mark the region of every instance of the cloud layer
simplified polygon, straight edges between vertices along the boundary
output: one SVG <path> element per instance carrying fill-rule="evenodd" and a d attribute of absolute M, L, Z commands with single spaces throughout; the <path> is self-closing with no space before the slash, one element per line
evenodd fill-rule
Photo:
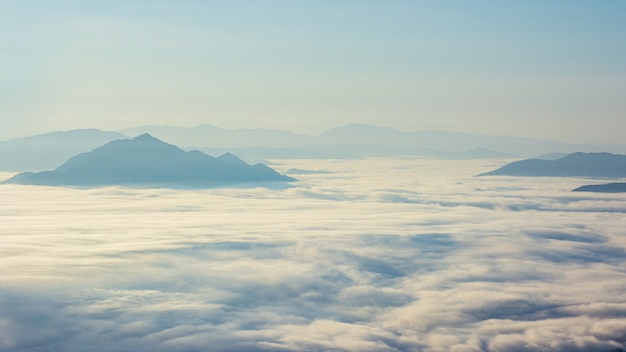
<path fill-rule="evenodd" d="M 623 195 L 582 194 L 568 192 L 588 180 L 549 178 L 476 178 L 472 175 L 494 168 L 489 162 L 397 160 L 318 161 L 285 162 L 284 168 L 331 170 L 335 173 L 302 175 L 296 187 L 285 189 L 238 189 L 186 190 L 106 188 L 89 190 L 20 186 L 0 186 L 0 269 L 0 348 L 4 351 L 289 351 L 293 350 L 378 351 L 607 351 L 625 346 L 626 329 L 626 238 L 623 226 L 626 215 Z"/>

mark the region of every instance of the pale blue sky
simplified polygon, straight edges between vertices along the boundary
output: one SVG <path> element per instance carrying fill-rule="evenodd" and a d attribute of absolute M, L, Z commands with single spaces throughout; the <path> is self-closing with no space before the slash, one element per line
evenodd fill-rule
<path fill-rule="evenodd" d="M 626 1 L 527 0 L 513 1 L 373 1 L 367 0 L 323 1 L 130 1 L 50 1 L 6 0 L 0 1 L 0 139 L 53 130 L 90 127 L 112 129 L 148 124 L 191 125 L 210 123 L 225 127 L 266 127 L 313 133 L 345 123 L 372 123 L 412 130 L 433 128 L 480 133 L 529 136 L 575 141 L 622 142 L 626 124 Z"/>

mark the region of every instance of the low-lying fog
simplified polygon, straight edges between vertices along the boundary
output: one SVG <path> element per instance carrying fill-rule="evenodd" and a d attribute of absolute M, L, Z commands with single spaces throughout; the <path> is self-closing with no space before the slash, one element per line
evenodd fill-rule
<path fill-rule="evenodd" d="M 287 161 L 271 166 L 277 169 L 325 170 L 333 173 L 304 173 L 293 176 L 301 180 L 288 189 L 242 188 L 191 190 L 109 188 L 79 189 L 9 185 L 0 186 L 0 351 L 285 351 L 289 350 L 382 351 L 606 351 L 624 346 L 626 338 L 626 195 L 571 193 L 570 190 L 591 180 L 554 178 L 473 177 L 502 164 L 494 161 L 369 160 L 351 161 Z"/>

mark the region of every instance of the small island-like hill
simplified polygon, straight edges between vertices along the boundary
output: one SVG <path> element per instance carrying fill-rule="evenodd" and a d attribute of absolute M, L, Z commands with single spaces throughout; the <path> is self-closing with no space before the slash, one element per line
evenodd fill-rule
<path fill-rule="evenodd" d="M 614 182 L 614 183 L 586 185 L 579 187 L 573 190 L 575 192 L 586 192 L 609 193 L 622 193 L 626 192 L 626 182 Z"/>
<path fill-rule="evenodd" d="M 606 153 L 586 153 L 578 152 L 569 154 L 555 160 L 537 159 L 527 159 L 513 162 L 495 170 L 477 175 L 480 176 L 493 176 L 497 175 L 514 176 L 530 176 L 579 177 L 618 178 L 626 177 L 626 155 Z"/>
<path fill-rule="evenodd" d="M 126 186 L 163 186 L 167 187 L 206 186 L 214 186 L 247 183 L 286 182 L 294 181 L 294 179 L 280 174 L 263 164 L 250 165 L 229 153 L 216 158 L 198 151 L 184 151 L 173 145 L 166 143 L 146 133 L 132 139 L 114 140 L 89 152 L 76 155 L 54 170 L 34 173 L 30 172 L 21 173 L 1 183 L 17 184 L 84 187 L 117 185 Z"/>

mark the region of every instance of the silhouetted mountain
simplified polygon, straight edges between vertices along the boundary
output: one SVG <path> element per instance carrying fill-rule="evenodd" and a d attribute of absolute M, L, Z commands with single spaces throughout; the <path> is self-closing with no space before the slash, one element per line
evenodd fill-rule
<path fill-rule="evenodd" d="M 114 185 L 150 185 L 173 186 L 205 186 L 254 182 L 291 181 L 295 179 L 279 174 L 272 169 L 262 164 L 250 165 L 228 153 L 216 158 L 198 151 L 184 151 L 175 146 L 161 141 L 146 133 L 133 139 L 115 140 L 90 152 L 78 154 L 53 171 L 48 171 L 37 173 L 21 173 L 3 183 L 11 183 L 42 185 L 91 186 Z"/>
<path fill-rule="evenodd" d="M 128 136 L 148 133 L 166 142 L 181 146 L 185 150 L 199 149 L 210 153 L 232 151 L 246 160 L 289 159 L 357 159 L 365 157 L 412 157 L 461 160 L 466 159 L 509 159 L 519 156 L 539 155 L 553 150 L 594 152 L 599 151 L 626 153 L 626 145 L 579 145 L 561 142 L 503 136 L 494 136 L 438 131 L 419 131 L 407 132 L 388 127 L 354 124 L 334 128 L 314 136 L 273 129 L 225 129 L 210 125 L 203 125 L 195 127 L 147 126 L 126 129 L 121 131 Z M 0 142 L 0 171 L 38 171 L 52 169 L 74 155 L 91 150 L 109 141 L 126 137 L 122 134 L 95 130 L 78 130 L 74 131 L 59 132 L 8 141 Z"/>
<path fill-rule="evenodd" d="M 499 175 L 520 176 L 562 176 L 567 177 L 571 176 L 586 177 L 610 177 L 615 178 L 626 177 L 626 155 L 622 155 L 606 153 L 578 153 L 569 154 L 557 160 L 529 159 L 513 162 L 493 171 L 481 174 L 479 176 Z"/>
<path fill-rule="evenodd" d="M 119 133 L 113 132 L 105 132 L 94 129 L 80 129 L 82 130 L 61 131 L 5 141 L 0 141 L 0 170 L 7 171 L 38 171 L 53 168 L 75 155 L 93 149 L 110 141 L 127 137 Z"/>
<path fill-rule="evenodd" d="M 626 183 L 618 182 L 614 183 L 603 184 L 589 185 L 585 185 L 577 188 L 572 191 L 576 192 L 588 192 L 611 193 L 621 193 L 626 192 Z"/>

